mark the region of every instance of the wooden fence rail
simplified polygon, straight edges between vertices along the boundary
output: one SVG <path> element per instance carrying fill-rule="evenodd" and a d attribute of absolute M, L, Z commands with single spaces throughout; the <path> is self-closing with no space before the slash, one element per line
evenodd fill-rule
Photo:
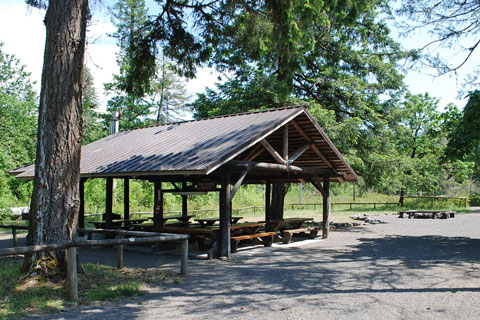
<path fill-rule="evenodd" d="M 155 243 L 169 241 L 182 241 L 181 250 L 181 263 L 180 274 L 185 275 L 188 271 L 188 235 L 173 234 L 152 236 L 147 236 L 147 233 L 141 233 L 143 237 L 135 238 L 123 238 L 100 240 L 75 240 L 62 243 L 21 247 L 0 249 L 0 257 L 7 256 L 32 253 L 46 251 L 53 251 L 67 249 L 67 287 L 68 299 L 74 301 L 78 300 L 78 283 L 76 253 L 76 247 L 105 246 L 119 246 L 118 252 L 119 256 L 119 267 L 123 266 L 123 245 Z M 122 235 L 133 235 L 133 233 L 140 235 L 139 232 L 121 231 Z M 105 230 L 95 232 L 112 233 L 118 233 L 118 230 Z M 89 232 L 90 230 L 84 228 L 83 232 Z"/>

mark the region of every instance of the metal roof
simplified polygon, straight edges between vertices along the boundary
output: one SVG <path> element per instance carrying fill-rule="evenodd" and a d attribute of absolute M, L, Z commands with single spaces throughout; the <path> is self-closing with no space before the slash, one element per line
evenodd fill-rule
<path fill-rule="evenodd" d="M 207 175 L 221 166 L 250 148 L 279 129 L 285 124 L 297 117 L 319 148 L 325 151 L 335 168 L 346 175 L 347 179 L 353 181 L 357 179 L 356 175 L 343 158 L 307 110 L 303 106 L 246 113 L 155 126 L 119 132 L 96 141 L 82 147 L 81 164 L 81 177 L 124 176 L 190 174 L 200 174 Z M 13 170 L 9 173 L 20 178 L 32 178 L 34 174 L 34 165 Z"/>

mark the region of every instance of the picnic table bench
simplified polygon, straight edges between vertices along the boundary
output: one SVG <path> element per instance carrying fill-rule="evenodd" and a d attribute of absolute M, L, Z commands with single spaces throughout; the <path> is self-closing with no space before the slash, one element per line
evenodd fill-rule
<path fill-rule="evenodd" d="M 197 222 L 202 226 L 211 226 L 213 225 L 221 219 L 217 218 L 197 218 L 193 220 Z M 231 217 L 231 223 L 234 224 L 238 223 L 239 220 L 243 219 L 243 217 L 237 216 L 233 217 Z"/>
<path fill-rule="evenodd" d="M 315 220 L 312 218 L 300 217 L 298 218 L 293 218 L 277 219 L 271 220 L 267 222 L 267 231 L 278 231 L 278 233 L 275 237 L 274 241 L 280 241 L 285 244 L 288 244 L 291 240 L 294 234 L 308 234 L 309 239 L 314 239 L 318 233 L 318 227 L 305 227 L 304 224 L 305 222 Z"/>

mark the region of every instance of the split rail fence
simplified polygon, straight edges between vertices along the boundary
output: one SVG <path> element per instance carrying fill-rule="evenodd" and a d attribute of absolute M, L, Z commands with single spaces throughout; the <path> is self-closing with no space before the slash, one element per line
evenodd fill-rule
<path fill-rule="evenodd" d="M 28 254 L 47 251 L 54 251 L 66 249 L 67 261 L 67 293 L 68 299 L 74 301 L 78 300 L 78 286 L 77 263 L 77 247 L 110 246 L 117 246 L 118 260 L 117 268 L 123 268 L 123 246 L 135 244 L 153 244 L 161 242 L 176 241 L 181 241 L 181 258 L 180 275 L 186 275 L 188 271 L 188 235 L 178 234 L 163 234 L 147 232 L 136 232 L 120 230 L 98 229 L 80 229 L 78 230 L 87 233 L 104 233 L 115 234 L 122 237 L 122 238 L 99 240 L 75 240 L 63 243 L 20 247 L 0 249 L 0 257 L 5 256 L 15 256 L 21 254 Z M 123 238 L 124 236 L 134 236 L 129 238 Z"/>

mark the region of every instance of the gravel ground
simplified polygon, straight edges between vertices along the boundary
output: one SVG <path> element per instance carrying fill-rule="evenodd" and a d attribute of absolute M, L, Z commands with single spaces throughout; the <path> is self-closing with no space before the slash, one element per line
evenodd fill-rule
<path fill-rule="evenodd" d="M 93 307 L 73 309 L 56 316 L 37 317 L 41 319 L 197 319 L 359 319 L 480 319 L 480 214 L 468 214 L 445 220 L 419 219 L 399 219 L 391 215 L 373 216 L 386 223 L 357 227 L 344 231 L 331 232 L 328 240 L 305 240 L 286 245 L 275 245 L 271 248 L 256 247 L 239 251 L 232 262 L 205 259 L 191 252 L 190 275 L 181 279 L 181 283 L 152 288 L 150 293 L 138 299 Z M 162 255 L 130 250 L 125 253 L 125 265 L 130 266 L 154 267 L 161 264 L 165 267 L 178 272 L 179 258 L 177 251 Z M 115 264 L 115 250 L 97 249 L 83 252 L 82 259 L 91 261 L 100 260 Z"/>

